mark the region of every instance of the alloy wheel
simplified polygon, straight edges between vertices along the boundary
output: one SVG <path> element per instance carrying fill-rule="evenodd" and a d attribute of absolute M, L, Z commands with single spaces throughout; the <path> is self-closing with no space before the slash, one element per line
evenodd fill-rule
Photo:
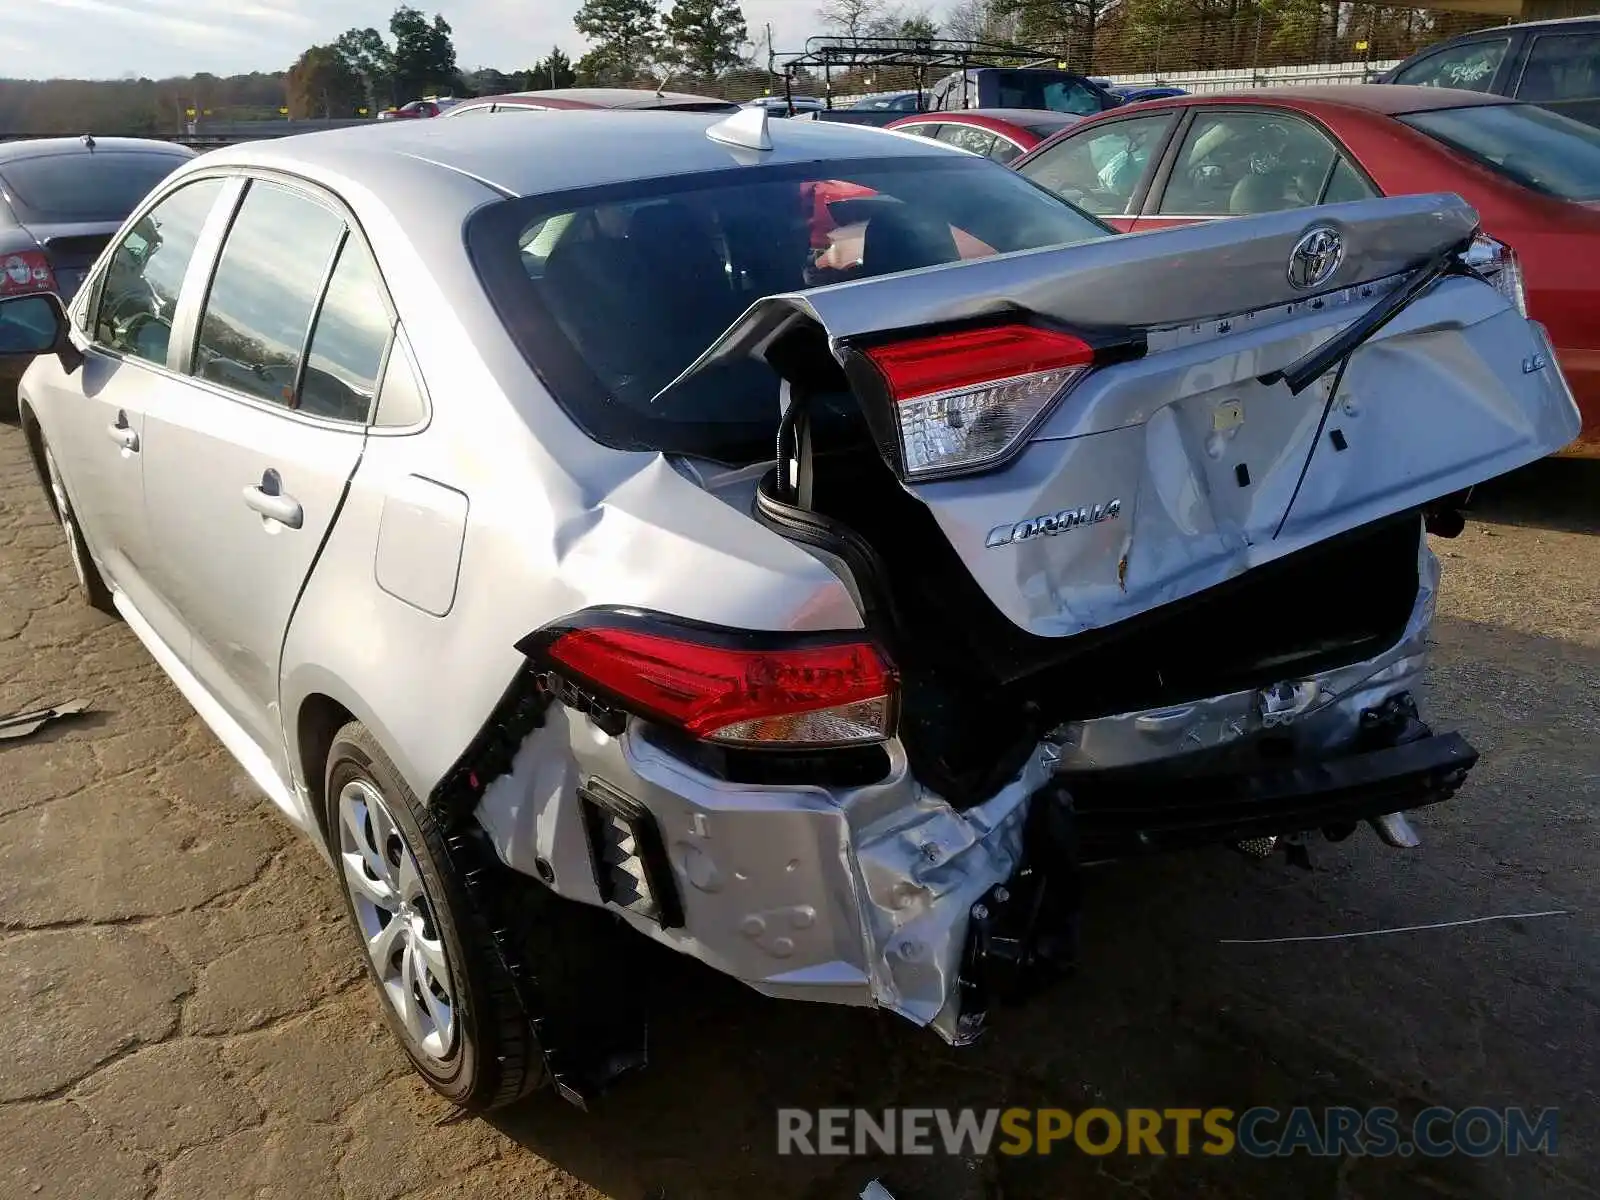
<path fill-rule="evenodd" d="M 339 794 L 339 846 L 341 875 L 352 902 L 356 921 L 385 997 L 420 1050 L 434 1061 L 445 1062 L 455 1049 L 457 1009 L 449 960 L 429 902 L 415 854 L 377 789 L 368 780 L 358 779 L 346 783 Z"/>

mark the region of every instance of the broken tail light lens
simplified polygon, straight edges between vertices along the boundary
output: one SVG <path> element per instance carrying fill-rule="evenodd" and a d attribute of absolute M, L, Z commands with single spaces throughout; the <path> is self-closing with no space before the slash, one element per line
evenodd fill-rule
<path fill-rule="evenodd" d="M 1461 256 L 1463 261 L 1497 289 L 1526 318 L 1528 314 L 1522 270 L 1517 256 L 1511 247 L 1490 237 L 1481 234 L 1476 236 L 1468 250 Z"/>
<path fill-rule="evenodd" d="M 1070 334 L 1026 325 L 1010 324 L 941 334 L 869 348 L 863 352 L 878 371 L 895 406 L 902 460 L 908 480 L 977 470 L 1003 457 L 1021 441 L 1060 395 L 1092 367 L 1095 348 Z"/>
<path fill-rule="evenodd" d="M 0 294 L 19 293 L 56 292 L 57 284 L 49 259 L 42 251 L 23 251 L 0 255 Z"/>
<path fill-rule="evenodd" d="M 865 640 L 820 640 L 808 636 L 790 645 L 740 645 L 753 639 L 728 632 L 711 633 L 674 627 L 645 628 L 635 621 L 609 625 L 602 620 L 551 632 L 534 653 L 558 674 L 621 709 L 715 743 L 756 747 L 825 747 L 880 742 L 893 732 L 897 683 L 895 671 L 875 645 Z"/>

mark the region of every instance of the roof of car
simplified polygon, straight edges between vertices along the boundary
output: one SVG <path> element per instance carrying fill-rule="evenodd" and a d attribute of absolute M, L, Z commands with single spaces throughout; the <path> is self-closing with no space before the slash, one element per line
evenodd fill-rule
<path fill-rule="evenodd" d="M 1063 126 L 1082 120 L 1082 115 L 1067 113 L 1046 109 L 1006 108 L 994 107 L 951 110 L 947 112 L 932 112 L 916 115 L 921 118 L 945 121 L 957 121 L 964 117 L 977 117 L 1000 121 L 1024 127 L 1059 124 Z"/>
<path fill-rule="evenodd" d="M 1583 15 L 1544 19 L 1490 27 L 1453 37 L 1446 40 L 1452 42 L 1485 36 L 1490 36 L 1523 29 L 1579 24 L 1600 24 L 1600 14 Z M 1436 47 L 1430 46 L 1430 50 Z"/>
<path fill-rule="evenodd" d="M 0 161 L 14 161 L 34 157 L 51 156 L 73 152 L 88 153 L 90 149 L 82 137 L 45 138 L 22 139 L 0 142 Z M 194 152 L 179 144 L 155 139 L 116 137 L 93 137 L 93 147 L 95 152 L 138 152 L 164 154 L 176 157 L 192 157 Z"/>
<path fill-rule="evenodd" d="M 685 113 L 667 119 L 645 112 L 551 111 L 535 121 L 423 121 L 366 125 L 253 142 L 223 148 L 201 157 L 204 164 L 251 166 L 312 174 L 326 181 L 354 183 L 378 194 L 400 194 L 447 173 L 475 180 L 508 196 L 543 194 L 577 188 L 778 163 L 957 154 L 962 152 L 923 138 L 887 138 L 877 129 L 844 124 L 771 120 L 772 151 L 744 149 L 714 141 L 706 133 L 726 115 Z"/>
<path fill-rule="evenodd" d="M 1227 103 L 1312 104 L 1326 106 L 1340 106 L 1386 115 L 1396 115 L 1438 109 L 1514 103 L 1510 98 L 1475 91 L 1406 85 L 1374 84 L 1350 84 L 1249 89 L 1232 92 L 1170 97 L 1141 102 L 1112 110 L 1107 115 L 1174 107 Z"/>
<path fill-rule="evenodd" d="M 549 101 L 566 102 L 587 107 L 606 109 L 647 109 L 683 104 L 724 104 L 729 103 L 718 98 L 682 93 L 623 88 L 571 88 L 528 91 L 479 98 L 478 103 L 525 102 L 529 104 Z"/>

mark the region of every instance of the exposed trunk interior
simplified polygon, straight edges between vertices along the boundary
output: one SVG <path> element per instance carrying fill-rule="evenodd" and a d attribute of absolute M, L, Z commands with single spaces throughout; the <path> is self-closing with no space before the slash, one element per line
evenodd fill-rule
<path fill-rule="evenodd" d="M 960 807 L 980 802 L 1013 775 L 1044 733 L 1065 721 L 1157 707 L 1283 681 L 1374 656 L 1400 639 L 1417 595 L 1418 514 L 1409 512 L 1353 531 L 1151 613 L 1069 638 L 1042 638 L 1019 628 L 990 602 L 923 504 L 896 480 L 848 396 L 811 391 L 805 406 L 816 418 L 797 427 L 802 478 L 798 493 L 781 492 L 777 471 L 763 482 L 757 514 L 778 532 L 838 557 L 856 578 L 871 626 L 888 644 L 903 677 L 901 735 L 916 774 Z"/>

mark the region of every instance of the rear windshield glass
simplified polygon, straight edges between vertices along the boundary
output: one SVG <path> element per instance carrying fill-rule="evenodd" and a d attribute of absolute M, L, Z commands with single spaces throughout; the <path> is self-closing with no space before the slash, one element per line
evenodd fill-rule
<path fill-rule="evenodd" d="M 1082 241 L 1114 231 L 997 164 L 955 155 L 925 158 L 798 164 L 728 171 L 504 202 L 481 211 L 467 225 L 468 245 L 484 285 L 522 351 L 568 414 L 595 439 L 615 447 L 691 454 L 733 463 L 770 458 L 779 416 L 778 380 L 766 365 L 748 361 L 717 368 L 657 405 L 651 401 L 759 299 L 770 295 L 1009 252 Z"/>
<path fill-rule="evenodd" d="M 1600 200 L 1600 130 L 1534 105 L 1482 105 L 1422 112 L 1399 117 L 1405 123 L 1462 152 L 1520 184 L 1549 195 L 1572 200 Z"/>
<path fill-rule="evenodd" d="M 123 220 L 154 186 L 187 160 L 188 156 L 155 152 L 99 151 L 44 155 L 0 162 L 0 183 L 23 222 Z"/>

